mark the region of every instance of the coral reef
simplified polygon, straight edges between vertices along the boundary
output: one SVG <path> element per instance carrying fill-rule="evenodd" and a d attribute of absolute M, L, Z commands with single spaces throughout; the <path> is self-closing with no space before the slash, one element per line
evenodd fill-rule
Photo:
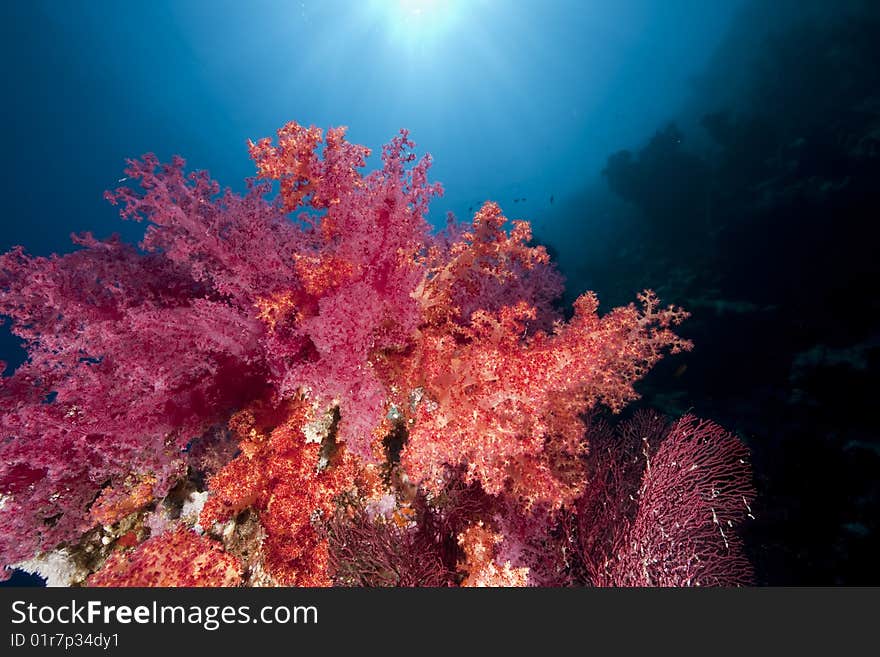
<path fill-rule="evenodd" d="M 324 132 L 290 122 L 272 139 L 249 143 L 258 173 L 243 196 L 224 190 L 204 172 L 187 173 L 181 157 L 163 165 L 152 155 L 129 161 L 125 176 L 139 185 L 107 193 L 124 218 L 148 223 L 140 249 L 86 234 L 73 238 L 80 250 L 64 256 L 30 257 L 20 247 L 0 257 L 0 310 L 28 351 L 28 361 L 0 382 L 0 563 L 9 566 L 64 554 L 90 586 L 293 585 L 721 585 L 749 583 L 749 568 L 735 534 L 752 498 L 745 447 L 718 426 L 689 417 L 672 424 L 638 415 L 615 430 L 595 418 L 602 411 L 617 413 L 638 396 L 633 386 L 663 355 L 691 348 L 674 330 L 687 314 L 645 290 L 634 303 L 600 314 L 598 298 L 590 291 L 576 300 L 569 320 L 556 305 L 563 279 L 524 221 L 508 223 L 499 206 L 488 201 L 467 224 L 433 235 L 424 216 L 440 185 L 428 182 L 429 157 L 417 159 L 405 130 L 383 149 L 380 169 L 362 175 L 369 150 L 346 141 L 343 127 Z"/>

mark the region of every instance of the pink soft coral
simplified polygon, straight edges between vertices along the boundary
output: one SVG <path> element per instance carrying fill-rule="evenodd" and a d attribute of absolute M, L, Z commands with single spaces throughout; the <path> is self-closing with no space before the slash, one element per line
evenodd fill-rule
<path fill-rule="evenodd" d="M 566 464 L 584 450 L 582 414 L 601 402 L 615 410 L 637 397 L 632 385 L 669 349 L 675 351 L 690 347 L 669 328 L 686 316 L 677 308 L 660 308 L 654 295 L 648 291 L 640 297 L 641 307 L 632 304 L 599 317 L 597 297 L 586 293 L 575 302 L 575 316 L 566 324 L 558 323 L 551 335 L 540 331 L 529 336 L 524 322 L 535 318 L 535 309 L 522 302 L 495 312 L 475 311 L 468 326 L 444 325 L 440 331 L 425 327 L 408 384 L 424 393 L 413 414 L 414 422 L 402 461 L 408 473 L 435 493 L 444 484 L 444 466 L 467 464 L 466 480 L 477 480 L 489 494 L 511 493 L 528 506 L 542 501 L 557 506 L 570 502 L 579 490 L 581 476 L 567 477 Z"/>
<path fill-rule="evenodd" d="M 320 155 L 322 131 L 290 123 L 278 131 L 278 146 L 265 139 L 250 147 L 262 178 L 281 180 L 281 197 L 287 210 L 296 210 L 306 203 L 322 213 L 302 213 L 301 220 L 308 226 L 302 246 L 292 255 L 307 298 L 293 301 L 298 310 L 271 330 L 271 347 L 281 354 L 302 354 L 300 343 L 306 344 L 308 357 L 281 363 L 274 357 L 273 367 L 279 374 L 280 394 L 289 394 L 301 386 L 309 387 L 320 403 L 338 402 L 341 412 L 339 436 L 355 454 L 369 458 L 371 433 L 386 411 L 387 386 L 374 369 L 374 359 L 383 352 L 405 349 L 420 320 L 420 308 L 414 293 L 424 276 L 421 258 L 430 231 L 424 217 L 429 199 L 442 191 L 439 185 L 427 183 L 428 156 L 406 169 L 415 159 L 412 143 L 404 131 L 382 150 L 383 168 L 363 178 L 358 171 L 370 151 L 344 141 L 344 128 L 329 130 Z"/>
<path fill-rule="evenodd" d="M 29 257 L 19 247 L 0 257 L 0 310 L 28 349 L 29 361 L 0 381 L 0 561 L 8 565 L 64 544 L 74 550 L 96 524 L 133 526 L 176 485 L 207 479 L 210 493 L 199 526 L 223 541 L 218 528 L 259 524 L 249 558 L 270 581 L 287 584 L 329 584 L 335 574 L 347 582 L 452 583 L 458 567 L 471 583 L 525 583 L 575 581 L 570 565 L 555 547 L 570 528 L 579 540 L 582 566 L 594 583 L 726 582 L 740 579 L 744 562 L 719 556 L 705 514 L 735 524 L 734 496 L 746 490 L 728 456 L 737 451 L 705 425 L 680 424 L 652 456 L 652 476 L 613 457 L 597 473 L 593 429 L 583 417 L 601 404 L 616 412 L 637 396 L 633 386 L 663 354 L 689 348 L 672 330 L 686 315 L 645 292 L 636 303 L 600 315 L 595 294 L 581 295 L 567 323 L 555 305 L 563 284 L 544 247 L 534 245 L 527 222 L 508 223 L 497 204 L 486 203 L 467 226 L 452 225 L 444 237 L 432 237 L 425 217 L 429 202 L 442 188 L 428 181 L 429 157 L 417 160 L 405 130 L 383 149 L 381 168 L 363 175 L 369 149 L 346 142 L 344 128 L 322 130 L 289 122 L 271 139 L 249 144 L 259 174 L 243 196 L 224 190 L 204 172 L 186 174 L 181 157 L 161 165 L 153 154 L 129 162 L 125 173 L 140 189 L 123 187 L 107 194 L 124 218 L 148 222 L 141 249 L 87 235 L 74 238 L 80 250 L 66 256 Z M 132 553 L 115 553 L 91 583 L 183 584 L 239 582 L 239 564 L 214 540 L 183 529 L 150 538 Z M 336 539 L 347 535 L 362 541 L 372 563 L 400 571 L 357 575 L 358 557 Z M 652 527 L 654 516 L 689 521 L 672 546 Z M 218 570 L 188 569 L 169 555 L 178 548 L 203 565 L 218 555 Z M 739 483 L 708 505 L 705 490 L 726 475 Z M 647 554 L 681 566 L 643 576 Z M 388 516 L 345 514 L 344 509 L 373 509 L 380 498 Z M 422 546 L 433 555 L 426 569 L 412 560 Z M 684 461 L 706 469 L 695 476 L 673 465 Z M 599 508 L 612 511 L 586 526 L 580 521 Z M 163 526 L 159 508 L 142 528 Z M 712 571 L 692 566 L 696 556 L 714 563 Z M 603 485 L 616 476 L 632 487 Z M 625 502 L 638 486 L 638 508 Z"/>

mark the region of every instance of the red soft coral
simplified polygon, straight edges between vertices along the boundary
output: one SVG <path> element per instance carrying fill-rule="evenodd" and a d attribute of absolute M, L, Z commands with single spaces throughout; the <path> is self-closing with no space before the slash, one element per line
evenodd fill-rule
<path fill-rule="evenodd" d="M 324 464 L 321 460 L 322 444 L 308 443 L 302 429 L 309 421 L 308 405 L 301 401 L 295 401 L 282 407 L 240 412 L 234 417 L 231 426 L 241 439 L 241 453 L 209 481 L 211 495 L 200 516 L 200 523 L 206 527 L 228 519 L 248 507 L 256 511 L 266 535 L 263 545 L 263 565 L 274 581 L 282 585 L 325 586 L 331 584 L 327 572 L 328 552 L 327 540 L 315 528 L 316 520 L 330 515 L 336 507 L 336 498 L 356 488 L 357 465 L 344 448 L 339 445 Z"/>
<path fill-rule="evenodd" d="M 224 190 L 204 172 L 185 173 L 181 157 L 161 166 L 153 154 L 129 161 L 126 175 L 139 189 L 124 187 L 106 195 L 125 218 L 148 222 L 140 249 L 86 235 L 74 238 L 81 250 L 68 255 L 34 259 L 17 248 L 0 257 L 0 312 L 24 341 L 30 359 L 0 385 L 0 563 L 12 564 L 63 544 L 73 549 L 90 528 L 131 517 L 185 479 L 184 490 L 207 477 L 211 494 L 199 522 L 209 533 L 233 519 L 223 543 L 275 583 L 318 585 L 332 581 L 388 583 L 450 583 L 460 562 L 472 582 L 524 583 L 527 567 L 532 583 L 574 581 L 579 576 L 557 548 L 568 531 L 580 541 L 581 566 L 594 583 L 721 583 L 742 578 L 743 560 L 718 556 L 718 535 L 735 554 L 736 541 L 722 525 L 736 524 L 734 494 L 744 492 L 740 471 L 726 459 L 737 451 L 704 425 L 680 424 L 660 445 L 643 477 L 637 459 L 601 459 L 604 437 L 583 416 L 601 404 L 616 412 L 637 396 L 633 386 L 663 354 L 689 348 L 672 330 L 686 315 L 676 307 L 661 308 L 652 292 L 600 316 L 595 294 L 581 295 L 567 323 L 555 306 L 563 280 L 525 222 L 508 223 L 497 204 L 485 203 L 469 226 L 451 225 L 446 237 L 432 238 L 425 217 L 430 199 L 442 190 L 428 181 L 429 156 L 417 161 L 405 130 L 383 149 L 381 168 L 363 176 L 368 149 L 346 141 L 344 128 L 323 131 L 289 123 L 272 139 L 249 144 L 259 174 L 243 196 Z M 132 553 L 115 554 L 91 583 L 233 583 L 241 571 L 213 541 L 182 530 L 149 540 Z M 333 536 L 362 541 L 371 559 L 361 561 L 337 540 L 332 554 L 327 539 Z M 687 530 L 671 544 L 665 518 L 685 518 Z M 394 510 L 388 525 L 368 515 L 379 499 Z M 190 569 L 167 553 L 177 549 L 195 558 Z M 342 498 L 367 516 L 340 513 Z M 422 547 L 432 555 L 423 568 L 413 560 Z M 694 567 L 696 556 L 718 565 L 713 571 Z M 717 476 L 736 482 L 728 491 L 715 486 Z M 710 473 L 675 470 L 686 461 Z M 706 502 L 706 489 L 722 490 L 718 501 Z M 353 574 L 356 564 L 383 572 Z M 206 566 L 205 554 L 217 560 L 217 573 Z"/>
<path fill-rule="evenodd" d="M 534 308 L 539 327 L 548 328 L 558 316 L 553 304 L 563 291 L 563 279 L 552 264 L 545 247 L 530 245 L 532 235 L 530 225 L 524 221 L 514 221 L 509 234 L 505 229 L 507 220 L 497 203 L 486 202 L 474 216 L 470 228 L 450 223 L 445 240 L 437 240 L 428 253 L 428 271 L 416 293 L 422 304 L 425 322 L 436 325 L 451 321 L 467 324 L 475 311 L 496 312 L 503 307 L 523 302 Z"/>
<path fill-rule="evenodd" d="M 567 472 L 566 465 L 584 449 L 582 414 L 601 402 L 616 410 L 637 396 L 632 386 L 668 349 L 674 352 L 691 346 L 670 330 L 686 316 L 677 308 L 660 309 L 653 293 L 645 292 L 640 298 L 642 305 L 617 308 L 600 318 L 596 296 L 586 293 L 575 302 L 575 315 L 567 324 L 558 323 L 552 335 L 540 331 L 529 336 L 524 322 L 535 317 L 535 310 L 523 303 L 492 313 L 476 311 L 467 327 L 424 330 L 408 385 L 423 392 L 402 460 L 407 473 L 430 490 L 438 491 L 443 485 L 445 465 L 467 464 L 466 479 L 479 481 L 489 494 L 511 493 L 527 506 L 541 502 L 559 506 L 571 501 L 578 492 L 580 483 L 577 472 Z"/>
<path fill-rule="evenodd" d="M 132 551 L 115 551 L 98 572 L 89 577 L 86 584 L 92 587 L 185 587 L 234 586 L 241 582 L 241 566 L 234 557 L 225 553 L 217 542 L 201 537 L 182 527 L 147 540 Z"/>

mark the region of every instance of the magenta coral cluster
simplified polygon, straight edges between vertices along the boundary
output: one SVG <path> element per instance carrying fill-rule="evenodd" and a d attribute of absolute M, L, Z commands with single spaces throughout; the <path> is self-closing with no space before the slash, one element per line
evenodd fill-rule
<path fill-rule="evenodd" d="M 153 155 L 129 161 L 125 176 L 140 186 L 106 193 L 125 218 L 148 223 L 140 248 L 86 234 L 73 237 L 80 249 L 64 256 L 30 257 L 20 247 L 0 256 L 0 310 L 28 351 L 28 360 L 0 382 L 0 564 L 11 567 L 59 550 L 78 567 L 79 580 L 93 585 L 192 585 L 205 573 L 203 584 L 408 585 L 720 585 L 748 583 L 751 574 L 736 532 L 752 498 L 745 447 L 714 424 L 687 417 L 672 425 L 642 414 L 615 429 L 595 419 L 602 408 L 617 412 L 638 396 L 632 386 L 665 354 L 691 347 L 673 331 L 687 313 L 661 304 L 648 290 L 634 303 L 600 315 L 595 294 L 582 295 L 567 323 L 555 305 L 564 284 L 544 248 L 534 245 L 527 222 L 508 223 L 497 204 L 486 203 L 470 222 L 433 235 L 424 216 L 441 187 L 428 181 L 429 157 L 417 160 L 405 130 L 382 150 L 382 167 L 363 176 L 369 149 L 346 142 L 344 129 L 321 130 L 288 123 L 271 139 L 249 144 L 259 174 L 243 196 L 224 190 L 204 172 L 187 173 L 181 157 L 161 165 Z"/>

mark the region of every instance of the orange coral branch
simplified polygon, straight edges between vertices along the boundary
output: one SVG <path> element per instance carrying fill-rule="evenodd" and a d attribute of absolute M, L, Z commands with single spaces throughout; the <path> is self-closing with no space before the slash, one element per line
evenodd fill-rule
<path fill-rule="evenodd" d="M 224 552 L 218 543 L 201 537 L 184 527 L 148 540 L 134 550 L 113 553 L 101 569 L 87 580 L 87 585 L 95 587 L 184 587 L 235 586 L 241 582 L 241 567 L 235 558 Z"/>

